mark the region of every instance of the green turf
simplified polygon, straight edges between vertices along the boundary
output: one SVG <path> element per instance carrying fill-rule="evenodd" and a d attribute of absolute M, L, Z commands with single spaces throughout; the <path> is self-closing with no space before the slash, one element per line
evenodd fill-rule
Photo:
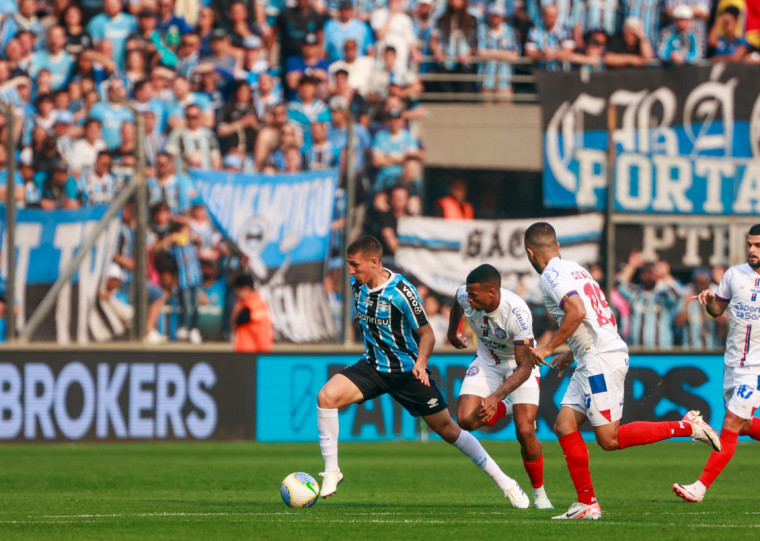
<path fill-rule="evenodd" d="M 574 492 L 557 442 L 545 443 L 547 491 L 557 511 L 513 510 L 492 482 L 455 449 L 441 442 L 341 444 L 339 461 L 346 478 L 337 495 L 306 510 L 286 509 L 279 496 L 279 483 L 289 472 L 301 470 L 316 476 L 322 465 L 317 444 L 193 443 L 57 445 L 3 445 L 0 449 L 3 470 L 0 497 L 0 538 L 6 539 L 336 539 L 347 540 L 534 539 L 586 541 L 592 539 L 760 539 L 760 514 L 756 484 L 760 445 L 744 442 L 702 504 L 684 504 L 669 490 L 673 482 L 693 482 L 708 456 L 708 447 L 689 443 L 662 443 L 608 454 L 590 445 L 592 472 L 598 496 L 605 514 L 600 521 L 562 522 L 548 520 L 574 501 Z M 490 453 L 526 490 L 529 486 L 516 443 L 485 442 Z"/>

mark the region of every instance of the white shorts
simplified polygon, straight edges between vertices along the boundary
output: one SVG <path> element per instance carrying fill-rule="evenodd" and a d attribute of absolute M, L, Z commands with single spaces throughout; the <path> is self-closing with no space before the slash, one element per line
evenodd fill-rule
<path fill-rule="evenodd" d="M 502 384 L 517 368 L 513 363 L 503 363 L 496 365 L 490 360 L 485 359 L 478 355 L 472 362 L 467 371 L 458 396 L 473 395 L 485 398 L 498 389 Z M 528 404 L 539 405 L 539 395 L 540 373 L 539 368 L 534 366 L 530 377 L 519 387 L 506 397 L 506 401 L 511 404 Z"/>
<path fill-rule="evenodd" d="M 627 352 L 611 352 L 596 355 L 593 361 L 593 367 L 588 366 L 574 372 L 561 402 L 561 406 L 566 406 L 584 414 L 589 420 L 592 426 L 600 426 L 621 420 L 624 402 L 625 380 L 629 363 Z"/>
<path fill-rule="evenodd" d="M 723 392 L 724 402 L 726 409 L 743 419 L 751 419 L 760 404 L 760 367 L 732 367 L 726 366 L 724 369 L 724 379 Z"/>

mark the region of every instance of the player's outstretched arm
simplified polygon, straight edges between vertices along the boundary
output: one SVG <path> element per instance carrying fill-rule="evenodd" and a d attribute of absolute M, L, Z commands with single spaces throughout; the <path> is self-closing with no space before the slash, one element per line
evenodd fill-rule
<path fill-rule="evenodd" d="M 728 302 L 718 299 L 714 293 L 707 288 L 699 293 L 698 298 L 700 304 L 704 305 L 707 313 L 714 318 L 718 317 L 724 313 L 728 305 Z"/>
<path fill-rule="evenodd" d="M 583 302 L 577 294 L 564 297 L 564 301 L 562 308 L 565 313 L 558 330 L 555 334 L 550 343 L 545 346 L 534 348 L 530 350 L 531 361 L 536 365 L 548 365 L 545 359 L 552 354 L 555 349 L 566 342 L 579 326 L 585 317 L 586 313 Z"/>
<path fill-rule="evenodd" d="M 461 319 L 465 312 L 455 297 L 452 303 L 449 315 L 449 321 L 447 333 L 447 338 L 451 344 L 453 346 L 458 349 L 466 348 L 468 344 L 467 337 L 457 332 Z"/>
<path fill-rule="evenodd" d="M 429 358 L 435 344 L 435 338 L 434 333 L 430 324 L 427 323 L 414 331 L 420 336 L 419 349 L 417 360 L 413 369 L 413 373 L 417 379 L 429 387 L 429 377 L 427 373 L 426 368 Z"/>

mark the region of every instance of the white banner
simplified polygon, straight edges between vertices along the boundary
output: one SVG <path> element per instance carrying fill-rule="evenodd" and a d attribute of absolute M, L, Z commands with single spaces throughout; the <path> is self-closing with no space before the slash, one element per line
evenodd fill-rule
<path fill-rule="evenodd" d="M 488 263 L 494 266 L 501 272 L 505 287 L 515 289 L 521 276 L 533 274 L 537 276 L 526 257 L 523 245 L 524 231 L 535 221 L 546 221 L 552 224 L 557 232 L 563 257 L 587 266 L 598 262 L 600 257 L 600 243 L 604 225 L 604 215 L 596 213 L 577 216 L 541 219 L 452 221 L 438 218 L 418 217 L 402 217 L 398 223 L 399 248 L 395 255 L 395 263 L 406 272 L 438 293 L 451 297 L 459 286 L 463 284 L 468 273 L 480 264 Z"/>

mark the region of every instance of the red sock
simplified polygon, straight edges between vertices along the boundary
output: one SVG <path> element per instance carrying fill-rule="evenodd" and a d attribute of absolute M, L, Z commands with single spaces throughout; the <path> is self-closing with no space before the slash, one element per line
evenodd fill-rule
<path fill-rule="evenodd" d="M 624 425 L 618 426 L 618 436 L 619 448 L 622 449 L 633 446 L 642 445 L 680 436 L 691 436 L 692 432 L 691 426 L 681 421 L 667 421 L 663 422 L 634 422 Z"/>
<path fill-rule="evenodd" d="M 505 416 L 507 410 L 506 405 L 503 401 L 499 401 L 497 405 L 497 411 L 494 415 L 486 424 L 486 426 L 490 426 L 494 424 L 501 418 Z"/>
<path fill-rule="evenodd" d="M 579 502 L 586 504 L 591 504 L 596 501 L 589 466 L 589 458 L 588 451 L 580 433 L 577 431 L 558 438 L 563 451 L 571 478 L 576 490 Z"/>
<path fill-rule="evenodd" d="M 708 489 L 731 459 L 735 452 L 737 444 L 738 433 L 729 431 L 725 429 L 721 431 L 720 438 L 722 449 L 720 453 L 713 451 L 710 455 L 703 472 L 699 479 Z"/>
<path fill-rule="evenodd" d="M 752 417 L 752 423 L 750 429 L 745 434 L 756 440 L 760 440 L 760 418 Z"/>
<path fill-rule="evenodd" d="M 524 466 L 526 471 L 529 476 L 532 487 L 537 488 L 543 486 L 544 482 L 543 475 L 544 459 L 543 454 L 538 460 L 530 461 L 523 459 Z"/>

